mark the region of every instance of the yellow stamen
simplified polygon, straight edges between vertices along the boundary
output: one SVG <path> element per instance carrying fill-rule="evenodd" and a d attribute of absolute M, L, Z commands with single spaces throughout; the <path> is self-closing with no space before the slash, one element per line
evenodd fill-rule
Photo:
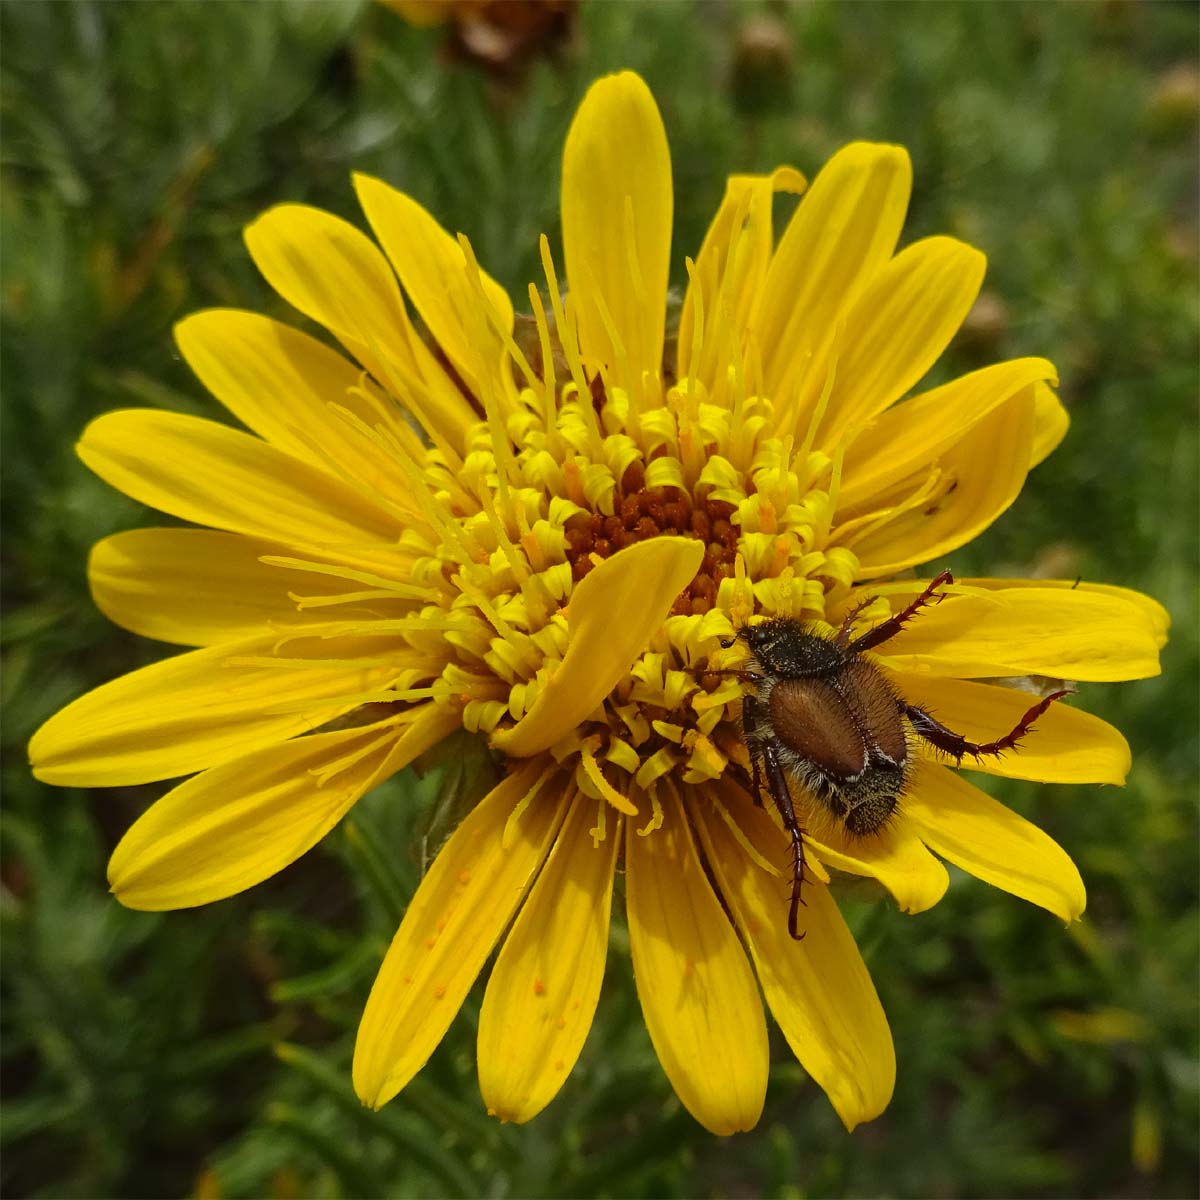
<path fill-rule="evenodd" d="M 679 756 L 671 748 L 663 747 L 643 762 L 635 777 L 635 781 L 640 788 L 645 789 L 655 780 L 669 773 L 679 761 Z"/>
<path fill-rule="evenodd" d="M 402 593 L 391 588 L 326 595 L 305 596 L 289 591 L 288 598 L 301 610 L 361 602 L 374 599 L 394 600 L 402 597 Z M 438 599 L 438 593 L 431 589 L 414 587 L 408 593 L 410 598 L 433 600 Z"/>
<path fill-rule="evenodd" d="M 690 256 L 684 258 L 689 281 L 689 294 L 692 300 L 693 312 L 692 340 L 689 349 L 687 377 L 694 380 L 699 374 L 705 329 L 704 320 L 703 290 L 699 282 L 694 261 Z"/>
<path fill-rule="evenodd" d="M 535 284 L 531 282 L 528 288 L 531 309 L 537 327 L 542 360 L 543 380 L 542 392 L 543 406 L 543 423 L 548 438 L 557 433 L 557 414 L 556 371 L 548 323 L 540 294 Z"/>
<path fill-rule="evenodd" d="M 315 780 L 318 788 L 322 787 L 331 779 L 344 772 L 358 762 L 374 753 L 382 747 L 396 741 L 396 726 L 411 723 L 420 710 L 410 711 L 390 717 L 374 726 L 380 730 L 380 736 L 368 742 L 354 751 L 340 757 L 318 770 L 311 770 L 307 773 Z M 364 725 L 364 730 L 373 727 Z"/>
<path fill-rule="evenodd" d="M 466 259 L 468 281 L 474 294 L 475 303 L 484 314 L 490 326 L 500 338 L 531 390 L 536 389 L 538 381 L 523 352 L 513 338 L 507 326 L 487 296 L 482 284 L 481 273 L 469 239 L 461 232 L 457 237 Z"/>
<path fill-rule="evenodd" d="M 592 838 L 594 846 L 598 848 L 601 843 L 606 840 L 606 830 L 608 806 L 602 798 L 597 804 L 597 824 L 588 832 Z"/>
<path fill-rule="evenodd" d="M 550 251 L 548 240 L 544 234 L 539 238 L 539 248 L 541 260 L 548 286 L 552 310 L 561 345 L 577 390 L 580 395 L 586 395 L 588 390 L 587 381 L 582 368 L 574 328 L 568 326 L 565 317 L 561 295 Z"/>
<path fill-rule="evenodd" d="M 805 436 L 800 453 L 807 457 L 814 443 L 818 429 L 826 411 L 836 381 L 837 353 L 831 350 L 824 383 L 816 405 L 810 417 Z M 785 414 L 781 414 L 781 422 L 785 420 Z M 835 348 L 838 341 L 835 337 Z M 797 393 L 801 390 L 798 384 Z"/>
<path fill-rule="evenodd" d="M 479 394 L 491 436 L 490 447 L 496 466 L 495 477 L 499 504 L 507 516 L 510 509 L 509 480 L 518 478 L 504 419 L 506 414 L 503 399 L 497 392 L 489 365 L 483 359 L 483 350 L 489 343 L 486 333 L 487 318 L 478 301 L 468 307 L 475 334 L 470 340 Z M 474 258 L 466 237 L 460 233 L 459 243 L 466 258 L 465 270 L 469 279 Z M 482 296 L 482 283 L 478 289 Z M 474 272 L 478 275 L 477 264 Z"/>
<path fill-rule="evenodd" d="M 559 769 L 556 763 L 545 768 L 523 797 L 516 805 L 506 821 L 501 840 L 501 849 L 506 850 L 511 847 L 517 835 L 517 827 L 521 817 L 551 776 L 557 773 Z"/>
<path fill-rule="evenodd" d="M 383 375 L 379 381 L 394 397 L 403 397 L 405 405 L 438 448 L 447 456 L 447 461 L 453 461 L 454 453 L 439 432 L 436 418 L 436 406 L 429 394 L 429 390 L 424 381 L 416 373 L 403 368 L 387 350 L 379 344 L 370 331 L 355 322 L 360 335 L 369 348 Z"/>
<path fill-rule="evenodd" d="M 836 540 L 839 545 L 852 546 L 883 526 L 914 509 L 928 504 L 935 494 L 944 494 L 945 484 L 941 470 L 933 469 L 913 492 L 902 502 L 842 523 L 837 529 Z"/>
<path fill-rule="evenodd" d="M 747 856 L 761 868 L 776 877 L 781 877 L 782 873 L 776 866 L 759 853 L 733 816 L 724 800 L 720 789 L 710 789 L 704 793 L 711 798 L 715 810 L 725 823 Z"/>
<path fill-rule="evenodd" d="M 651 804 L 651 818 L 642 828 L 636 830 L 637 834 L 644 837 L 661 828 L 664 822 L 664 810 L 658 795 L 658 786 L 657 781 L 652 781 L 646 790 Z"/>
<path fill-rule="evenodd" d="M 595 757 L 593 747 L 589 744 L 595 739 L 588 739 L 581 748 L 580 757 L 582 768 L 587 778 L 599 793 L 601 797 L 619 811 L 628 815 L 637 815 L 638 809 L 628 798 L 620 794 L 604 777 L 600 766 Z"/>

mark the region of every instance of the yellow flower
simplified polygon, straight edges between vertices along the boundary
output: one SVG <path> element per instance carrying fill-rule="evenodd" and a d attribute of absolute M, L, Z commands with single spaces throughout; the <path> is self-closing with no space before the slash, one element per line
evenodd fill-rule
<path fill-rule="evenodd" d="M 245 311 L 204 311 L 180 323 L 176 340 L 198 377 L 253 433 L 170 412 L 120 411 L 95 420 L 78 446 L 86 465 L 130 496 L 201 527 L 126 532 L 99 543 L 89 564 L 96 603 L 129 630 L 194 649 L 100 687 L 50 719 L 30 746 L 38 777 L 60 785 L 123 785 L 190 775 L 135 822 L 110 861 L 112 891 L 128 906 L 157 910 L 214 901 L 267 878 L 315 844 L 364 792 L 461 727 L 479 733 L 507 762 L 507 775 L 454 832 L 418 889 L 384 962 L 360 1025 L 353 1079 L 364 1101 L 381 1106 L 422 1068 L 500 938 L 481 1014 L 478 1071 L 488 1109 L 521 1122 L 549 1103 L 576 1060 L 590 1026 L 604 972 L 615 872 L 622 861 L 634 977 L 654 1047 L 684 1106 L 717 1134 L 753 1127 L 761 1112 L 769 1062 L 761 993 L 793 1050 L 850 1128 L 885 1108 L 895 1080 L 892 1040 L 873 986 L 828 888 L 828 867 L 877 878 L 909 913 L 934 905 L 948 884 L 939 856 L 1070 921 L 1084 909 L 1084 888 L 1070 858 L 1045 835 L 926 752 L 893 820 L 872 837 L 855 837 L 797 788 L 810 865 L 802 943 L 788 935 L 789 842 L 768 810 L 751 802 L 738 720 L 743 688 L 719 642 L 761 614 L 797 617 L 824 631 L 872 596 L 859 622 L 878 622 L 925 587 L 898 574 L 948 554 L 997 519 L 1067 428 L 1048 361 L 1006 361 L 905 400 L 963 321 L 983 278 L 983 255 L 950 237 L 931 237 L 895 252 L 910 189 L 910 160 L 899 146 L 851 144 L 824 166 L 776 244 L 770 220 L 774 193 L 805 190 L 796 171 L 734 178 L 694 263 L 676 338 L 666 337 L 673 193 L 665 129 L 646 85 L 628 72 L 598 81 L 585 98 L 566 143 L 561 194 L 565 276 L 541 243 L 547 286 L 527 293 L 533 319 L 517 320 L 511 299 L 417 203 L 374 178 L 357 177 L 358 196 L 383 252 L 352 226 L 315 208 L 278 206 L 247 229 L 249 253 L 280 295 L 335 336 L 350 358 L 287 326 Z M 962 580 L 869 658 L 903 696 L 980 742 L 1001 736 L 1030 705 L 1014 676 L 1101 682 L 1155 674 L 1167 616 L 1152 600 L 1118 588 L 1044 581 Z M 1048 782 L 1122 783 L 1130 761 L 1120 733 L 1079 709 L 1056 702 L 1014 753 L 969 764 L 990 773 Z M 418 312 L 435 350 L 414 331 L 400 288 Z"/>

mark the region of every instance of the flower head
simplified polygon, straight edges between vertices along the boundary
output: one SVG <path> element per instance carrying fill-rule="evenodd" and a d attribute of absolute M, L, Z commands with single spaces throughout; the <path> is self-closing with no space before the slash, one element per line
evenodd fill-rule
<path fill-rule="evenodd" d="M 670 159 L 659 111 L 641 79 L 627 73 L 600 80 L 586 96 L 565 145 L 562 200 L 564 276 L 543 239 L 544 286 L 529 286 L 527 319 L 477 263 L 467 239 L 450 237 L 415 201 L 371 177 L 354 181 L 378 246 L 346 222 L 301 205 L 273 208 L 246 230 L 250 254 L 278 293 L 340 341 L 345 353 L 269 318 L 235 310 L 200 312 L 177 327 L 178 346 L 201 380 L 252 433 L 162 411 L 112 412 L 89 425 L 78 450 L 89 467 L 132 497 L 204 528 L 145 529 L 101 541 L 89 564 L 96 601 L 117 622 L 144 635 L 198 648 L 105 685 L 51 718 L 30 746 L 38 776 L 56 784 L 122 784 L 188 776 L 133 824 L 109 864 L 113 892 L 133 908 L 199 905 L 262 881 L 314 845 L 367 790 L 461 727 L 489 741 L 506 774 L 454 832 L 418 889 L 383 964 L 360 1026 L 353 1078 L 366 1103 L 384 1104 L 424 1065 L 496 944 L 479 1030 L 479 1080 L 490 1111 L 525 1121 L 551 1100 L 580 1052 L 593 1016 L 605 963 L 615 875 L 622 862 L 633 969 L 652 1042 L 682 1103 L 720 1134 L 755 1124 L 768 1077 L 764 997 L 789 1043 L 849 1126 L 878 1114 L 890 1099 L 895 1067 L 890 1034 L 873 986 L 828 888 L 830 868 L 876 878 L 909 913 L 934 905 L 948 885 L 943 858 L 1070 921 L 1083 912 L 1083 883 L 1057 844 L 922 747 L 892 820 L 863 838 L 792 781 L 810 866 L 802 943 L 788 936 L 789 842 L 769 808 L 756 806 L 740 720 L 745 684 L 722 640 L 765 616 L 791 617 L 828 636 L 850 615 L 857 631 L 899 614 L 927 585 L 900 573 L 948 555 L 1001 515 L 1067 427 L 1051 364 L 1037 357 L 1000 363 L 907 399 L 963 321 L 983 279 L 983 255 L 951 237 L 928 238 L 895 252 L 910 188 L 909 156 L 897 146 L 852 144 L 833 157 L 809 188 L 794 170 L 734 179 L 693 263 L 676 334 L 667 334 L 672 198 Z M 1154 674 L 1167 619 L 1155 602 L 1123 589 L 1042 581 L 962 580 L 867 657 L 899 696 L 981 743 L 1015 726 L 1032 701 L 1014 679 L 1114 680 Z M 1015 752 L 969 763 L 986 772 L 1051 782 L 1123 782 L 1130 758 L 1120 733 L 1076 707 L 1054 703 Z M 771 203 L 777 192 L 805 193 L 779 241 L 772 235 Z M 417 336 L 401 290 L 429 333 Z"/>

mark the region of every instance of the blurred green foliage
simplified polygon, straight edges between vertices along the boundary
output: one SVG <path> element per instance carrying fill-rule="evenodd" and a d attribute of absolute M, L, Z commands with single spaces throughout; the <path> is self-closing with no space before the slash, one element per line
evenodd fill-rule
<path fill-rule="evenodd" d="M 1197 1180 L 1197 310 L 1195 9 L 1187 4 L 582 3 L 573 40 L 557 57 L 504 82 L 445 58 L 442 29 L 415 31 L 382 7 L 337 3 L 6 1 L 1 7 L 4 540 L 3 1094 L 0 1183 L 6 1196 L 898 1196 L 1196 1196 Z M 833 148 L 857 136 L 904 142 L 914 157 L 916 184 L 906 238 L 952 231 L 989 253 L 987 295 L 940 370 L 956 373 L 1008 355 L 1043 353 L 1058 362 L 1074 429 L 1006 518 L 953 562 L 960 572 L 1076 574 L 1144 589 L 1168 604 L 1176 621 L 1161 679 L 1083 691 L 1080 701 L 1124 729 L 1136 755 L 1127 789 L 996 787 L 1073 852 L 1090 887 L 1088 918 L 1072 928 L 958 873 L 943 904 L 917 919 L 852 890 L 844 902 L 892 1021 L 900 1066 L 896 1098 L 886 1115 L 850 1136 L 780 1042 L 760 1128 L 725 1145 L 705 1134 L 673 1099 L 641 1025 L 619 926 L 595 1030 L 561 1098 L 526 1128 L 486 1118 L 473 1079 L 478 990 L 423 1074 L 379 1115 L 357 1105 L 347 1069 L 357 1018 L 385 944 L 450 816 L 438 806 L 445 768 L 379 788 L 319 850 L 255 892 L 195 913 L 127 913 L 105 894 L 104 861 L 119 835 L 159 789 L 51 790 L 28 778 L 23 746 L 35 726 L 66 700 L 161 652 L 108 626 L 88 600 L 84 566 L 91 542 L 146 515 L 88 475 L 71 445 L 93 414 L 135 403 L 220 415 L 177 358 L 169 328 L 185 312 L 211 304 L 257 308 L 294 320 L 253 272 L 239 230 L 276 201 L 309 201 L 356 219 L 349 170 L 377 172 L 472 238 L 481 262 L 518 294 L 536 273 L 536 234 L 555 235 L 559 152 L 575 104 L 595 75 L 626 65 L 643 73 L 660 101 L 671 141 L 676 183 L 675 271 L 680 282 L 730 173 L 793 163 L 811 175 Z"/>

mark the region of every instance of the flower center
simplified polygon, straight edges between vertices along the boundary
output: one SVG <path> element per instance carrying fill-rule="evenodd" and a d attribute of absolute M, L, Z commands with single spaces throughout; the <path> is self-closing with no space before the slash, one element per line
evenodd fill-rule
<path fill-rule="evenodd" d="M 565 522 L 566 554 L 575 583 L 581 581 L 599 561 L 639 541 L 663 535 L 692 537 L 706 544 L 705 556 L 695 578 L 677 599 L 671 611 L 672 616 L 701 615 L 713 609 L 721 581 L 733 577 L 737 552 L 738 532 L 731 520 L 736 511 L 734 504 L 702 495 L 692 496 L 685 489 L 673 486 L 645 487 L 645 470 L 639 461 L 627 467 L 620 482 L 613 514 L 607 515 L 599 512 L 575 514 Z"/>

